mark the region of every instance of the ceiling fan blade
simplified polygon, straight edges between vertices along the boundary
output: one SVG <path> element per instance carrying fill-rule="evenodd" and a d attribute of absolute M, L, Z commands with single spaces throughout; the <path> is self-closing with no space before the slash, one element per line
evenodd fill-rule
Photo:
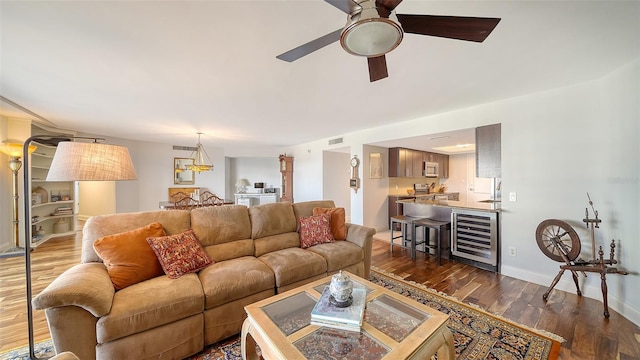
<path fill-rule="evenodd" d="M 281 60 L 289 62 L 292 62 L 300 58 L 318 50 L 330 44 L 339 40 L 341 35 L 342 29 L 338 29 L 338 30 L 311 41 L 286 52 L 275 57 Z"/>
<path fill-rule="evenodd" d="M 326 0 L 324 1 L 332 5 L 347 14 L 352 14 L 356 9 L 360 9 L 361 7 L 358 3 L 352 0 Z"/>
<path fill-rule="evenodd" d="M 384 18 L 389 18 L 389 17 L 391 13 L 402 1 L 403 0 L 376 0 L 376 5 L 378 12 L 379 15 Z"/>
<path fill-rule="evenodd" d="M 388 9 L 388 10 L 392 11 L 404 0 L 376 0 L 376 3 L 378 6 L 381 5 Z"/>
<path fill-rule="evenodd" d="M 370 82 L 372 82 L 388 77 L 388 72 L 386 64 L 386 59 L 384 55 L 380 56 L 367 58 L 370 78 Z"/>
<path fill-rule="evenodd" d="M 468 41 L 483 42 L 497 25 L 501 19 L 497 18 L 461 17 L 451 16 L 418 15 L 397 14 L 397 17 L 405 33 L 410 33 L 434 36 Z"/>

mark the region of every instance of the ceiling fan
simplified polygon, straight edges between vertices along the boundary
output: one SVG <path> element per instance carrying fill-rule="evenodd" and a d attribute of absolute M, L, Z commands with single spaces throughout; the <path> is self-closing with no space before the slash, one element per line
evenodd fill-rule
<path fill-rule="evenodd" d="M 353 0 L 324 0 L 348 15 L 346 26 L 333 32 L 299 46 L 275 57 L 283 61 L 292 62 L 339 40 L 342 46 L 348 53 L 359 56 L 367 57 L 370 77 L 370 83 L 388 77 L 385 54 L 396 48 L 402 40 L 404 33 L 409 33 L 478 42 L 483 42 L 502 19 L 498 18 L 487 18 L 406 14 L 394 14 L 394 10 L 403 0 L 361 0 L 357 2 Z"/>

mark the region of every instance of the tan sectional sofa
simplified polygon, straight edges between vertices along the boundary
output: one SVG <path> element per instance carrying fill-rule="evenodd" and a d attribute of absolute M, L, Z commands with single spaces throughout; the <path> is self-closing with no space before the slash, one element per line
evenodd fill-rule
<path fill-rule="evenodd" d="M 205 346 L 239 333 L 245 317 L 244 306 L 275 294 L 332 274 L 342 269 L 368 279 L 374 229 L 347 223 L 347 239 L 301 249 L 296 218 L 310 216 L 314 207 L 334 207 L 334 201 L 314 201 L 300 203 L 278 203 L 247 207 L 239 205 L 208 207 L 191 210 L 170 210 L 106 215 L 91 217 L 84 226 L 81 262 L 61 275 L 32 300 L 35 309 L 44 309 L 56 351 L 71 351 L 82 359 L 180 359 L 201 351 Z M 128 231 L 156 222 L 160 222 L 168 235 L 177 234 L 192 228 L 209 256 L 214 260 L 213 264 L 196 273 L 187 274 L 177 279 L 169 279 L 165 274 L 115 291 L 105 266 L 93 248 L 94 241 L 104 236 Z"/>

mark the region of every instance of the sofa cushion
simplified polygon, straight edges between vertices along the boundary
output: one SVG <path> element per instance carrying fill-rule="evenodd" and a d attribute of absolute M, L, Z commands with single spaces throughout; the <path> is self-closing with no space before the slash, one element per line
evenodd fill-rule
<path fill-rule="evenodd" d="M 245 256 L 253 256 L 254 252 L 254 241 L 250 238 L 245 240 L 238 240 L 231 242 L 222 244 L 205 246 L 204 248 L 208 255 L 214 262 L 218 262 L 238 258 Z"/>
<path fill-rule="evenodd" d="M 81 263 L 96 262 L 102 262 L 102 260 L 96 253 L 93 247 L 93 243 L 98 239 L 105 236 L 132 230 L 142 227 L 154 222 L 161 223 L 166 233 L 170 235 L 185 231 L 190 228 L 190 212 L 186 210 L 174 210 L 170 211 L 161 210 L 141 212 L 129 213 L 121 213 L 93 216 L 88 219 L 85 224 L 82 231 L 82 250 Z"/>
<path fill-rule="evenodd" d="M 299 248 L 289 248 L 281 250 L 267 253 L 257 258 L 265 263 L 273 272 L 275 276 L 275 283 L 278 288 L 285 286 L 291 283 L 307 279 L 317 275 L 326 274 L 327 270 L 327 262 L 323 257 L 311 251 Z"/>
<path fill-rule="evenodd" d="M 347 267 L 351 265 L 356 264 L 364 260 L 364 252 L 361 247 L 350 242 L 344 241 L 337 241 L 332 243 L 322 244 L 314 246 L 307 250 L 320 255 L 327 261 L 327 271 L 330 273 Z"/>
<path fill-rule="evenodd" d="M 331 232 L 331 223 L 330 225 L 331 214 L 324 213 L 312 216 L 300 218 L 299 220 L 300 248 L 305 249 L 318 244 L 330 243 L 335 241 Z"/>
<path fill-rule="evenodd" d="M 179 320 L 202 312 L 204 307 L 204 295 L 197 274 L 188 274 L 177 279 L 170 279 L 166 276 L 157 277 L 128 287 L 116 293 L 110 313 L 100 318 L 96 325 L 96 332 L 98 343 L 104 343 Z"/>
<path fill-rule="evenodd" d="M 116 290 L 120 290 L 129 286 L 164 274 L 161 266 L 154 252 L 145 239 L 149 237 L 165 236 L 165 232 L 162 225 L 156 221 L 143 227 L 128 231 L 102 237 L 98 239 L 94 242 L 93 247 L 98 255 L 102 258 L 112 282 Z"/>
<path fill-rule="evenodd" d="M 213 262 L 202 247 L 193 230 L 189 230 L 179 234 L 157 237 L 150 237 L 146 239 L 148 243 L 155 253 L 164 271 L 170 279 L 176 279 L 185 274 L 199 271 Z"/>
<path fill-rule="evenodd" d="M 316 201 L 299 202 L 293 204 L 293 210 L 296 218 L 298 219 L 304 217 L 313 216 L 313 209 L 318 207 L 323 208 L 332 208 L 336 207 L 333 200 L 318 200 Z"/>
<path fill-rule="evenodd" d="M 240 205 L 229 205 L 227 206 L 211 206 L 195 209 L 191 211 L 191 224 L 193 230 L 203 246 L 207 246 L 228 243 L 233 241 L 250 239 L 252 229 L 248 211 L 246 206 Z M 245 255 L 252 255 L 253 248 L 251 253 Z"/>
<path fill-rule="evenodd" d="M 346 218 L 345 210 L 343 207 L 329 208 L 321 208 L 317 207 L 313 209 L 313 215 L 317 215 L 323 213 L 327 213 L 330 215 L 331 231 L 333 236 L 335 240 L 345 240 L 347 235 L 347 230 L 345 218 Z"/>
<path fill-rule="evenodd" d="M 258 257 L 270 252 L 276 251 L 284 249 L 293 247 L 298 248 L 300 245 L 299 234 L 296 232 L 289 232 L 287 233 L 279 234 L 265 237 L 254 240 L 254 244 L 255 250 L 254 256 Z"/>
<path fill-rule="evenodd" d="M 248 207 L 251 223 L 251 236 L 254 240 L 265 237 L 290 232 L 295 232 L 297 227 L 296 218 L 293 211 L 292 204 L 287 202 L 273 203 Z"/>
<path fill-rule="evenodd" d="M 250 256 L 218 262 L 204 269 L 198 274 L 205 296 L 205 309 L 208 309 L 267 290 L 271 290 L 275 288 L 275 280 L 273 272 L 262 262 L 252 256 Z"/>

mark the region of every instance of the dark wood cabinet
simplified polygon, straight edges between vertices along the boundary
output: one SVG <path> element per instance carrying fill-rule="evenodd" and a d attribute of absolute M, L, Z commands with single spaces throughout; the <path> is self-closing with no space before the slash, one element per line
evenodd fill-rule
<path fill-rule="evenodd" d="M 494 124 L 492 125 L 483 126 L 475 128 L 476 142 L 476 176 L 480 178 L 501 178 L 501 124 Z"/>
<path fill-rule="evenodd" d="M 413 160 L 412 171 L 413 177 L 422 177 L 423 173 L 423 164 L 424 152 L 422 151 L 412 150 L 413 156 Z"/>
<path fill-rule="evenodd" d="M 414 151 L 409 149 L 401 148 L 389 148 L 389 177 L 414 177 Z"/>
<path fill-rule="evenodd" d="M 421 151 L 417 150 L 402 148 L 389 148 L 389 177 L 412 177 L 419 178 L 424 176 L 423 171 L 424 162 L 434 162 L 439 164 L 439 178 L 449 178 L 449 155 Z"/>
<path fill-rule="evenodd" d="M 439 178 L 448 178 L 449 176 L 449 155 L 442 154 L 438 154 L 439 174 Z"/>

